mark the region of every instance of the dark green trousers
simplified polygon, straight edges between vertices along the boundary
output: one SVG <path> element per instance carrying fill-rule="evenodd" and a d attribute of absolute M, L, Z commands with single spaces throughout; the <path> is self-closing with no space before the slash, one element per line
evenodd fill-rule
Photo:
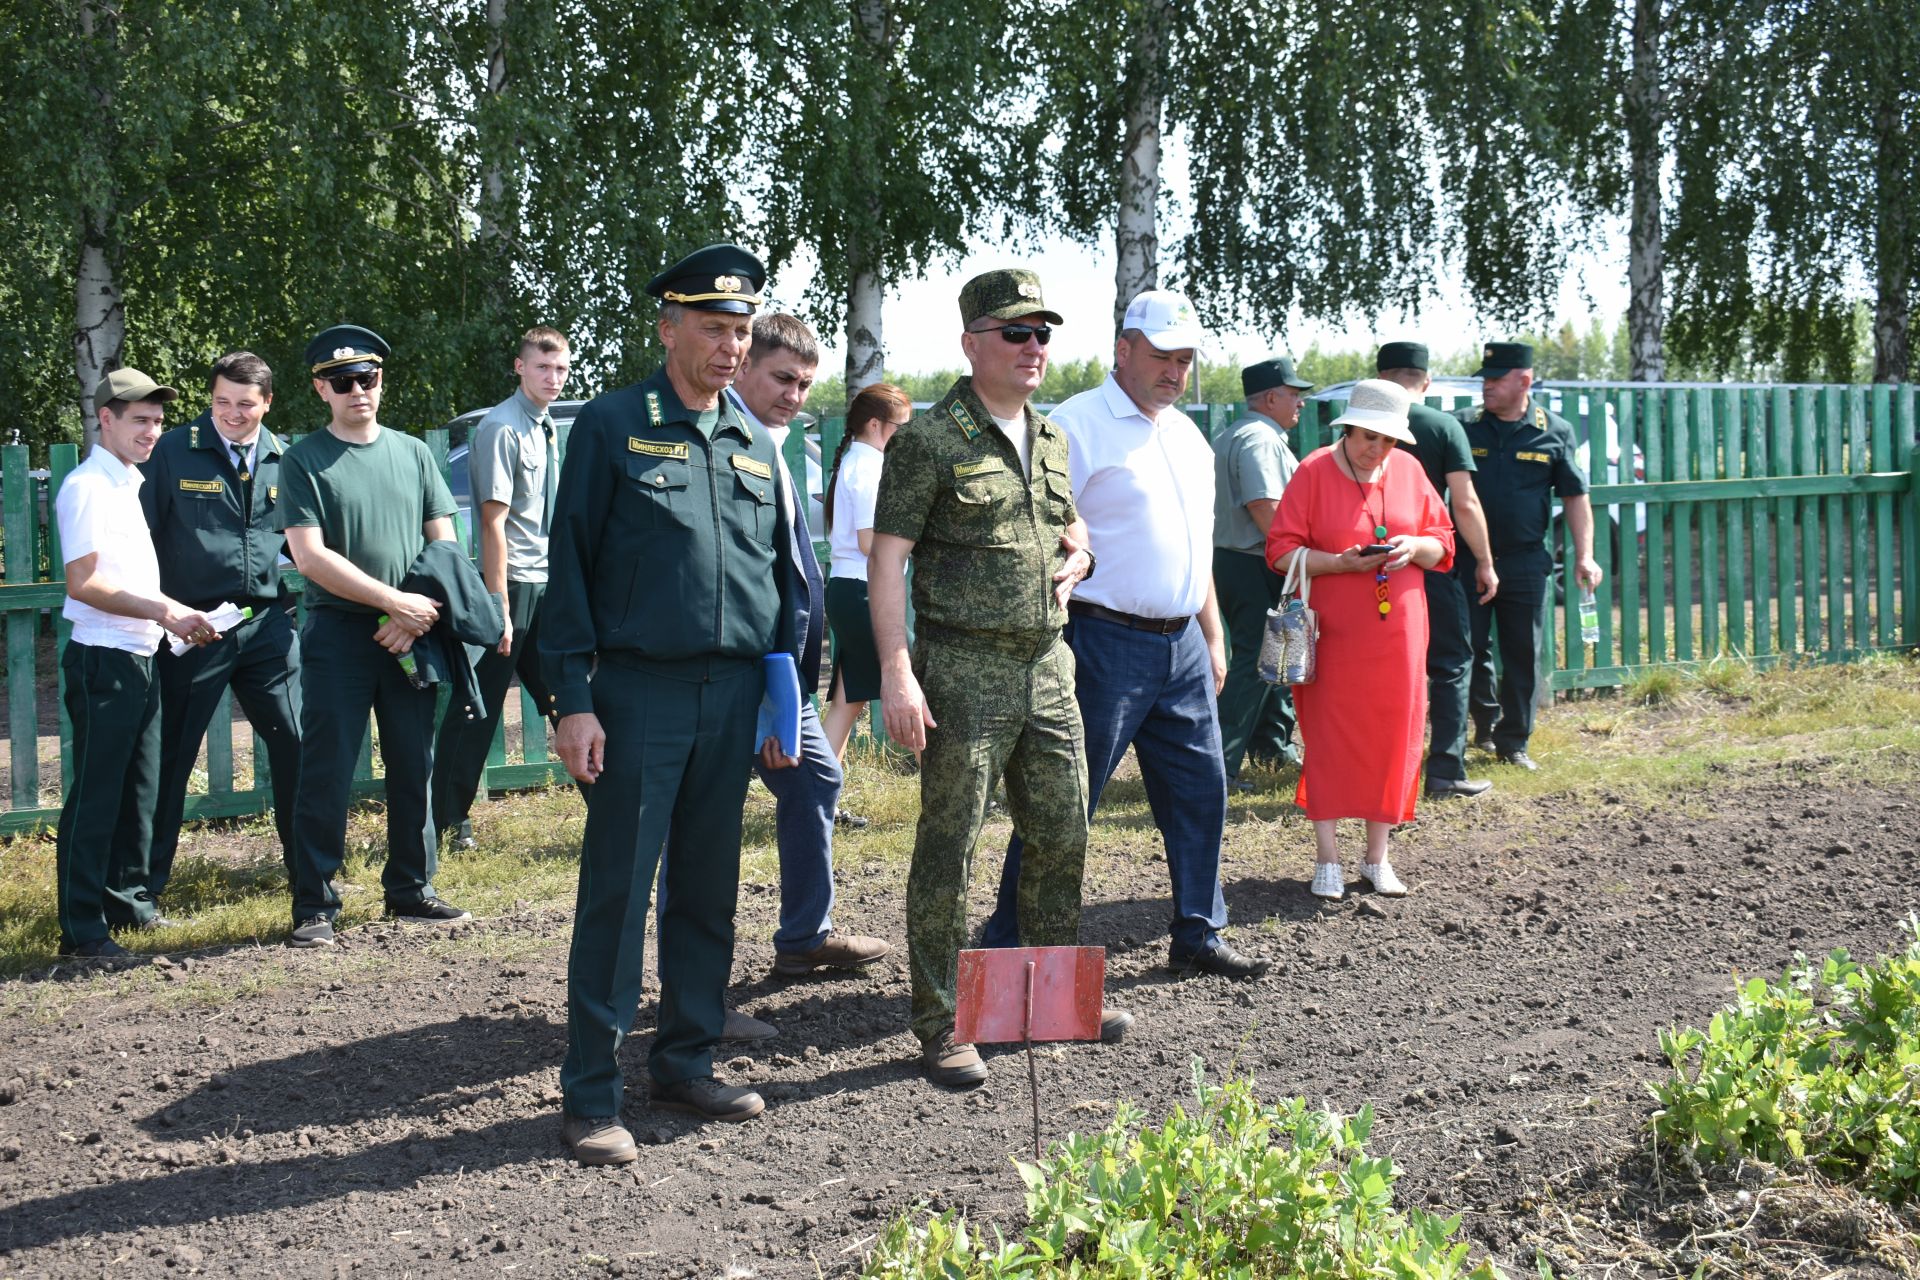
<path fill-rule="evenodd" d="M 154 904 L 146 896 L 147 864 L 158 775 L 160 691 L 153 672 L 153 659 L 113 648 L 69 642 L 61 655 L 65 707 L 72 726 L 73 775 L 58 819 L 56 852 L 57 906 L 62 943 L 72 946 L 108 937 L 110 927 L 134 926 L 154 916 Z"/>
<path fill-rule="evenodd" d="M 449 831 L 468 819 L 515 673 L 544 715 L 552 703 L 537 652 L 539 613 L 546 591 L 546 583 L 508 582 L 508 607 L 513 629 L 511 654 L 503 655 L 490 646 L 474 667 L 485 710 L 481 719 L 466 719 L 451 700 L 443 716 L 434 753 L 435 764 L 432 782 L 432 810 L 436 832 Z"/>
<path fill-rule="evenodd" d="M 1526 750 L 1534 723 L 1540 676 L 1539 661 L 1544 638 L 1550 557 L 1544 548 L 1494 558 L 1500 585 L 1493 601 L 1480 605 L 1475 591 L 1467 596 L 1473 657 L 1470 687 L 1470 712 L 1476 724 L 1491 726 L 1496 751 L 1503 755 Z M 1464 591 L 1472 589 L 1477 563 L 1470 553 L 1456 553 L 1455 573 Z M 1501 665 L 1496 679 L 1492 650 L 1497 640 Z"/>
<path fill-rule="evenodd" d="M 1431 734 L 1425 774 L 1429 781 L 1464 781 L 1467 776 L 1464 759 L 1473 650 L 1470 634 L 1469 593 L 1476 598 L 1479 592 L 1470 579 L 1463 581 L 1450 570 L 1446 572 L 1424 571 L 1425 596 L 1429 618 L 1429 644 L 1426 658 Z"/>
<path fill-rule="evenodd" d="M 212 644 L 191 649 L 176 658 L 164 643 L 156 657 L 161 703 L 160 770 L 147 882 L 147 895 L 157 903 L 169 879 L 176 854 L 189 779 L 221 695 L 229 688 L 266 748 L 267 761 L 255 761 L 256 774 L 265 765 L 271 776 L 275 821 L 287 870 L 292 877 L 293 820 L 299 777 L 299 646 L 289 606 L 265 608 Z"/>
<path fill-rule="evenodd" d="M 1228 674 L 1217 701 L 1227 777 L 1235 778 L 1248 754 L 1279 760 L 1294 738 L 1295 721 L 1290 688 L 1268 684 L 1258 677 L 1258 657 L 1268 610 L 1279 603 L 1284 580 L 1268 568 L 1260 555 L 1215 547 L 1213 561 L 1216 594 L 1231 647 Z"/>
<path fill-rule="evenodd" d="M 294 924 L 318 914 L 333 919 L 341 904 L 330 883 L 343 863 L 352 779 L 370 710 L 378 724 L 386 806 L 388 850 L 381 881 L 387 902 L 412 903 L 430 897 L 437 854 L 428 809 L 436 694 L 433 687 L 414 688 L 394 656 L 371 639 L 379 626 L 376 616 L 320 606 L 308 610 L 301 636 L 302 680 L 300 785 L 295 806 L 293 905 Z"/>
<path fill-rule="evenodd" d="M 664 845 L 667 853 L 661 933 L 673 941 L 659 956 L 660 999 L 648 1073 L 666 1084 L 712 1074 L 712 1050 L 724 1026 L 723 998 L 732 963 L 743 809 L 764 682 L 759 659 L 717 658 L 638 666 L 603 654 L 591 685 L 595 712 L 606 734 L 604 772 L 586 791 L 588 808 L 569 964 L 568 1049 L 561 1075 L 565 1111 L 577 1116 L 618 1116 L 623 1094 L 617 1053 L 638 1012 L 650 886 Z"/>

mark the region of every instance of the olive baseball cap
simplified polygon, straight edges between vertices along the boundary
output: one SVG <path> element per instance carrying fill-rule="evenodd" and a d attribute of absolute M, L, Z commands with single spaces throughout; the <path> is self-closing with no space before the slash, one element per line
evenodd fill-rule
<path fill-rule="evenodd" d="M 1430 354 L 1427 344 L 1409 341 L 1394 341 L 1381 345 L 1376 356 L 1376 370 L 1381 372 L 1399 369 L 1414 369 L 1426 371 L 1430 368 Z"/>
<path fill-rule="evenodd" d="M 121 368 L 108 373 L 96 386 L 93 399 L 96 409 L 117 401 L 131 403 L 153 400 L 165 402 L 175 400 L 180 393 L 175 388 L 159 384 L 147 375 L 133 368 Z"/>
<path fill-rule="evenodd" d="M 1277 356 L 1242 368 L 1241 375 L 1243 396 L 1249 398 L 1271 389 L 1284 386 L 1303 391 L 1311 389 L 1315 385 L 1299 377 L 1293 359 L 1286 356 Z"/>
<path fill-rule="evenodd" d="M 1484 344 L 1482 365 L 1471 377 L 1483 379 L 1499 378 L 1515 370 L 1531 370 L 1534 366 L 1534 352 L 1530 344 L 1522 342 L 1495 342 Z"/>
<path fill-rule="evenodd" d="M 969 328 L 980 319 L 1010 320 L 1036 315 L 1055 325 L 1065 323 L 1060 315 L 1046 307 L 1037 273 L 1023 269 L 997 269 L 974 277 L 964 285 L 959 297 L 963 327 Z"/>

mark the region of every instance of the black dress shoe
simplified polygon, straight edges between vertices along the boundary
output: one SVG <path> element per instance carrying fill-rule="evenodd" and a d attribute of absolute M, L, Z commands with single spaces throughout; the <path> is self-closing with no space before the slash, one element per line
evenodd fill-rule
<path fill-rule="evenodd" d="M 1523 749 L 1518 751 L 1498 753 L 1497 758 L 1500 763 L 1515 766 L 1528 771 L 1536 771 L 1539 767 L 1530 757 L 1526 751 Z"/>
<path fill-rule="evenodd" d="M 1491 728 L 1476 726 L 1473 731 L 1470 745 L 1475 749 L 1494 754 L 1496 750 Z"/>
<path fill-rule="evenodd" d="M 1425 786 L 1425 794 L 1428 798 L 1437 800 L 1450 798 L 1478 796 L 1491 789 L 1492 784 L 1484 780 L 1429 779 Z"/>
<path fill-rule="evenodd" d="M 107 959 L 131 956 L 131 952 L 109 938 L 98 938 L 74 944 L 61 943 L 58 949 L 58 955 L 65 957 L 100 959 Z"/>
<path fill-rule="evenodd" d="M 386 904 L 386 912 L 390 917 L 425 923 L 445 924 L 468 919 L 471 913 L 435 897 L 430 897 L 419 902 L 411 903 L 399 903 L 389 900 Z"/>
<path fill-rule="evenodd" d="M 1233 979 L 1253 979 L 1264 975 L 1270 967 L 1271 961 L 1241 954 L 1223 941 L 1197 952 L 1185 955 L 1170 951 L 1167 968 L 1177 974 L 1207 974 Z"/>

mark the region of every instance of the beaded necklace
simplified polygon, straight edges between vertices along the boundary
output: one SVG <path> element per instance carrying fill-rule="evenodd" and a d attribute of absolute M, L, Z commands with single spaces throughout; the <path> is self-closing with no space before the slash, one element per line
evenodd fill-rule
<path fill-rule="evenodd" d="M 1363 514 L 1373 519 L 1370 495 L 1366 486 L 1359 478 L 1358 470 L 1346 448 L 1346 436 L 1341 438 L 1341 452 L 1349 473 L 1354 481 L 1362 499 Z M 1385 623 L 1392 607 L 1388 599 L 1388 575 L 1383 565 L 1376 571 L 1374 592 L 1377 602 L 1379 619 Z M 1384 465 L 1381 469 L 1381 513 L 1374 526 L 1374 537 L 1383 542 L 1389 534 L 1384 521 L 1386 501 L 1384 491 Z"/>

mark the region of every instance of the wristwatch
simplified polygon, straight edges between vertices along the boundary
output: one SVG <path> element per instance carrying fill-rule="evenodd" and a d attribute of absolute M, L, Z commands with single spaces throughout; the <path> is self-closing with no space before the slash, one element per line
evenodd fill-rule
<path fill-rule="evenodd" d="M 1082 577 L 1082 581 L 1089 579 L 1093 576 L 1097 563 L 1096 557 L 1089 547 L 1083 549 L 1086 554 L 1088 562 L 1088 567 Z"/>

